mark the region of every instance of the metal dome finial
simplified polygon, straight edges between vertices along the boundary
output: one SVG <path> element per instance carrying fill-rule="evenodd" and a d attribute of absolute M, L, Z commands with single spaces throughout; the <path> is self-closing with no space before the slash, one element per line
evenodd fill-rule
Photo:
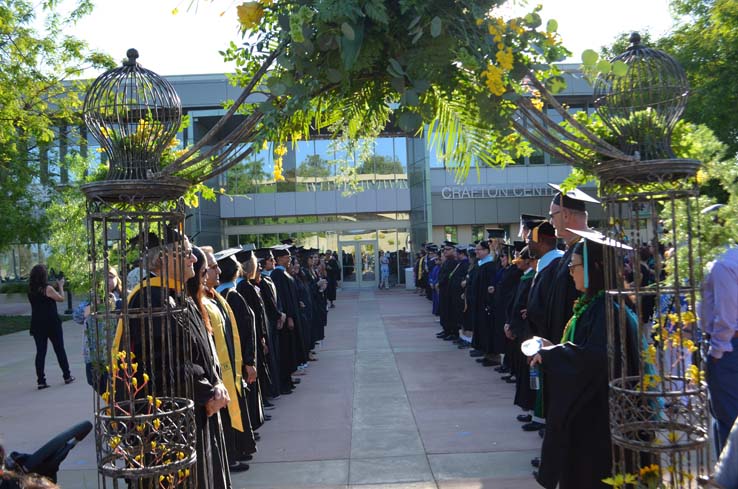
<path fill-rule="evenodd" d="M 123 65 L 126 66 L 135 66 L 137 62 L 136 60 L 139 58 L 139 54 L 137 50 L 134 48 L 130 48 L 132 49 L 128 49 L 126 53 L 127 61 L 124 61 Z"/>
<path fill-rule="evenodd" d="M 639 33 L 638 32 L 634 32 L 630 35 L 629 40 L 630 44 L 631 44 L 630 48 L 636 47 L 636 46 L 640 45 L 641 41 L 641 37 Z"/>

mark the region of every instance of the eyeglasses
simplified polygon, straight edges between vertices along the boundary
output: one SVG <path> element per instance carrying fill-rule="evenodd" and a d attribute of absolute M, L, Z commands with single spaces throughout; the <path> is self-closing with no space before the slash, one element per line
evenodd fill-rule
<path fill-rule="evenodd" d="M 584 265 L 581 263 L 569 263 L 568 266 L 569 272 L 572 273 L 575 268 Z"/>
<path fill-rule="evenodd" d="M 549 213 L 549 218 L 552 219 L 554 218 L 554 216 L 561 213 L 561 211 L 555 211 L 557 212 Z"/>
<path fill-rule="evenodd" d="M 211 265 L 207 266 L 207 269 L 210 270 L 214 270 L 218 268 L 218 263 L 216 262 Z"/>

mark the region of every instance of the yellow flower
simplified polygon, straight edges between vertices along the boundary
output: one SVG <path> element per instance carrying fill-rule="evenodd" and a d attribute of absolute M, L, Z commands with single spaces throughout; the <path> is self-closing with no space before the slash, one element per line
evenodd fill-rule
<path fill-rule="evenodd" d="M 639 470 L 639 475 L 641 479 L 647 478 L 656 475 L 660 472 L 660 468 L 658 464 L 654 464 L 644 467 Z"/>
<path fill-rule="evenodd" d="M 477 26 L 481 26 L 484 22 L 484 19 L 476 19 L 475 23 L 476 23 Z"/>
<path fill-rule="evenodd" d="M 158 430 L 160 427 L 161 423 L 160 419 L 156 418 L 158 419 L 154 419 L 152 423 L 154 427 L 155 430 Z"/>
<path fill-rule="evenodd" d="M 185 458 L 185 454 L 181 451 L 177 453 L 177 459 L 179 460 L 183 460 Z"/>
<path fill-rule="evenodd" d="M 144 382 L 148 382 L 149 380 L 149 375 L 147 373 L 143 373 L 143 376 Z"/>
<path fill-rule="evenodd" d="M 110 397 L 110 393 L 108 391 L 101 393 L 101 397 L 106 403 L 108 402 Z"/>
<path fill-rule="evenodd" d="M 154 404 L 154 397 L 151 395 L 147 395 L 147 400 L 150 406 Z M 145 377 L 145 380 L 147 380 L 146 377 Z M 145 376 L 146 376 L 146 374 L 144 374 Z"/>
<path fill-rule="evenodd" d="M 490 92 L 497 96 L 503 95 L 506 91 L 503 79 L 503 72 L 500 68 L 493 64 L 489 63 L 486 70 L 481 74 L 486 80 L 486 85 Z"/>
<path fill-rule="evenodd" d="M 138 381 L 136 377 L 134 377 L 131 379 L 131 383 L 134 389 L 136 389 L 138 385 Z"/>
<path fill-rule="evenodd" d="M 674 431 L 670 431 L 667 435 L 667 439 L 673 444 L 677 442 L 680 438 L 680 434 L 679 433 Z"/>
<path fill-rule="evenodd" d="M 615 476 L 608 478 L 603 479 L 602 482 L 615 488 L 620 489 L 624 487 L 629 484 L 634 484 L 637 482 L 637 478 L 635 474 L 616 474 Z"/>
<path fill-rule="evenodd" d="M 242 30 L 248 30 L 255 29 L 259 24 L 264 14 L 263 6 L 257 2 L 245 2 L 238 6 L 237 7 L 237 14 Z"/>
<path fill-rule="evenodd" d="M 134 373 L 136 373 L 138 368 L 138 363 L 132 363 L 131 365 L 133 374 Z"/>
<path fill-rule="evenodd" d="M 156 408 L 160 408 L 162 404 L 162 401 L 158 399 L 156 399 Z"/>
<path fill-rule="evenodd" d="M 531 102 L 534 107 L 540 112 L 542 112 L 544 107 L 544 103 L 542 99 L 537 97 L 533 97 L 535 98 L 531 98 Z"/>
<path fill-rule="evenodd" d="M 139 424 L 136 426 L 136 430 L 139 432 L 143 432 L 145 428 L 145 425 L 143 424 Z"/>
<path fill-rule="evenodd" d="M 118 436 L 112 436 L 109 443 L 110 448 L 114 450 L 120 443 L 121 442 L 121 438 Z"/>
<path fill-rule="evenodd" d="M 152 450 L 155 450 L 157 446 L 157 445 L 156 441 L 151 441 L 150 445 Z"/>
<path fill-rule="evenodd" d="M 274 150 L 275 155 L 279 156 L 277 157 L 281 157 L 283 156 L 287 153 L 287 149 L 285 145 L 278 145 Z"/>
<path fill-rule="evenodd" d="M 698 384 L 705 381 L 705 375 L 704 371 L 701 371 L 698 366 L 693 364 L 688 367 L 686 372 L 686 376 L 689 381 L 694 384 Z"/>
<path fill-rule="evenodd" d="M 511 48 L 507 48 L 503 50 L 498 50 L 496 54 L 496 59 L 499 65 L 503 70 L 508 71 L 513 68 L 513 53 Z"/>
<path fill-rule="evenodd" d="M 119 351 L 117 355 L 117 356 L 120 361 L 124 361 L 126 358 L 126 351 Z"/>
<path fill-rule="evenodd" d="M 643 389 L 648 389 L 652 387 L 657 387 L 662 380 L 659 375 L 649 374 L 645 374 L 643 377 Z"/>

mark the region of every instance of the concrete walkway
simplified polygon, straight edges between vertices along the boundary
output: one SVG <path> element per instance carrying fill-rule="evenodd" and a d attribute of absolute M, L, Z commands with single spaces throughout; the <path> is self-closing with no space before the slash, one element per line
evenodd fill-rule
<path fill-rule="evenodd" d="M 512 404 L 513 389 L 491 369 L 480 367 L 463 351 L 433 336 L 439 329 L 426 300 L 402 289 L 388 291 L 366 290 L 343 291 L 329 315 L 326 339 L 295 393 L 276 399 L 271 421 L 261 428 L 261 443 L 248 472 L 233 475 L 234 488 L 273 489 L 323 488 L 402 489 L 531 489 L 539 487 L 532 479 L 529 460 L 536 455 L 541 444 L 537 434 L 523 433 L 514 418 L 518 412 Z M 85 382 L 81 355 L 81 326 L 69 322 L 65 324 L 65 342 L 78 382 L 65 387 L 51 351 L 46 374 L 53 387 L 42 392 L 34 389 L 33 342 L 26 332 L 0 337 L 0 436 L 9 450 L 33 451 L 52 435 L 81 420 L 91 418 L 92 392 Z M 59 481 L 64 489 L 96 487 L 94 443 L 91 436 L 72 451 L 63 465 Z"/>

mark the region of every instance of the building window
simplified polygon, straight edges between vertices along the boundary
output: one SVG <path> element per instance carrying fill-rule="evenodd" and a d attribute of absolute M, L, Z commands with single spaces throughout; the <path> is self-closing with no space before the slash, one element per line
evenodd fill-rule
<path fill-rule="evenodd" d="M 457 242 L 458 237 L 458 233 L 457 226 L 444 226 L 444 231 L 445 239 L 446 241 L 450 241 Z"/>
<path fill-rule="evenodd" d="M 473 225 L 471 234 L 472 236 L 472 242 L 476 242 L 485 239 L 485 226 L 479 225 Z"/>

